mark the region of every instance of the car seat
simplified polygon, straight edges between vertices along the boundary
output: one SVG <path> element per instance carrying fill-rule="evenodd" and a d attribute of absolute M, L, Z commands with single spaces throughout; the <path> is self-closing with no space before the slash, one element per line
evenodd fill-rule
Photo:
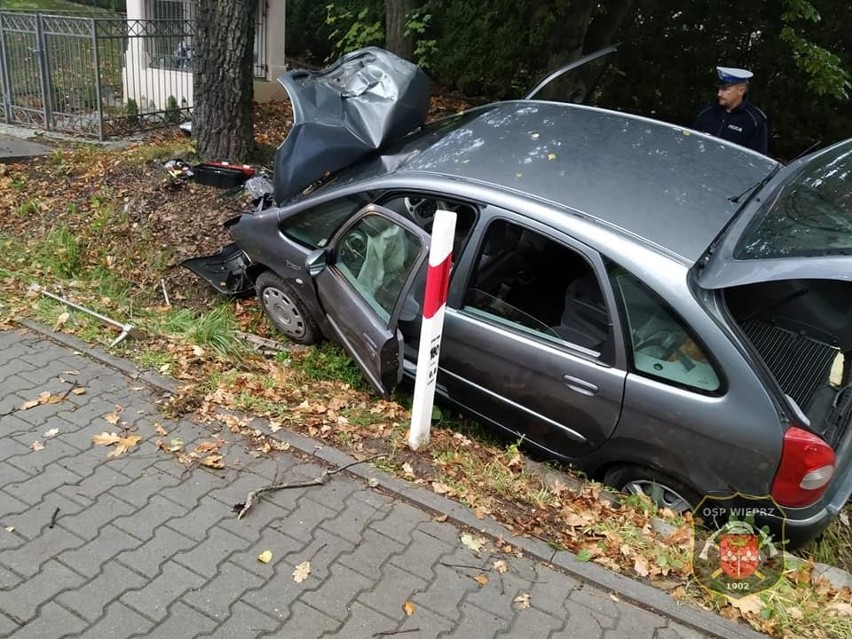
<path fill-rule="evenodd" d="M 589 272 L 576 278 L 566 287 L 564 308 L 559 325 L 552 328 L 561 339 L 601 353 L 610 335 L 610 318 L 597 279 L 593 273 Z"/>

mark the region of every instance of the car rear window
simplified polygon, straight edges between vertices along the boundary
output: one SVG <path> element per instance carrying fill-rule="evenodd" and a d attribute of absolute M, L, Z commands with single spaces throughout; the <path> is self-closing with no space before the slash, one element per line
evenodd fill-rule
<path fill-rule="evenodd" d="M 815 163 L 808 164 L 787 184 L 781 187 L 778 193 L 767 201 L 749 225 L 734 249 L 734 257 L 741 260 L 832 255 L 852 255 L 852 168 L 852 144 L 844 144 Z"/>

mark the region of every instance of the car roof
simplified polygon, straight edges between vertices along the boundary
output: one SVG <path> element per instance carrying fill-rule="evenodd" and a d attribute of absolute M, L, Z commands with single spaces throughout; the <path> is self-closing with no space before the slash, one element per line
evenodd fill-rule
<path fill-rule="evenodd" d="M 403 144 L 387 154 L 402 161 L 388 163 L 400 174 L 417 172 L 460 178 L 545 201 L 578 212 L 680 257 L 688 265 L 696 261 L 734 215 L 741 204 L 730 200 L 763 179 L 778 163 L 746 148 L 692 130 L 643 117 L 579 105 L 526 100 L 495 103 L 469 111 L 453 125 L 435 132 L 410 145 Z"/>

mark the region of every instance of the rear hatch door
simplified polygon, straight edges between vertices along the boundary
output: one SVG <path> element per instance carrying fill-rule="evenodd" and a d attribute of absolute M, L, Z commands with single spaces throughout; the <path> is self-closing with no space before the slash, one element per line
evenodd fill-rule
<path fill-rule="evenodd" d="M 852 138 L 799 160 L 784 168 L 758 192 L 697 263 L 698 282 L 704 289 L 719 289 L 759 282 L 795 279 L 820 279 L 852 281 Z"/>

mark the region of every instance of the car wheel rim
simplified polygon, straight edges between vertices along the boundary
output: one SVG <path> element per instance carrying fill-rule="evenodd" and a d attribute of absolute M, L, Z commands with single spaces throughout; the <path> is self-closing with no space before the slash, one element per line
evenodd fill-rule
<path fill-rule="evenodd" d="M 265 308 L 278 327 L 287 334 L 296 337 L 300 337 L 304 335 L 305 331 L 305 323 L 297 307 L 290 298 L 290 297 L 280 290 L 273 287 L 269 287 L 263 290 L 263 303 Z"/>
<path fill-rule="evenodd" d="M 681 513 L 692 509 L 689 501 L 682 496 L 676 491 L 662 484 L 648 480 L 637 480 L 628 483 L 624 488 L 624 491 L 636 495 L 643 495 L 648 497 L 656 504 L 660 507 L 668 508 L 677 513 Z"/>

